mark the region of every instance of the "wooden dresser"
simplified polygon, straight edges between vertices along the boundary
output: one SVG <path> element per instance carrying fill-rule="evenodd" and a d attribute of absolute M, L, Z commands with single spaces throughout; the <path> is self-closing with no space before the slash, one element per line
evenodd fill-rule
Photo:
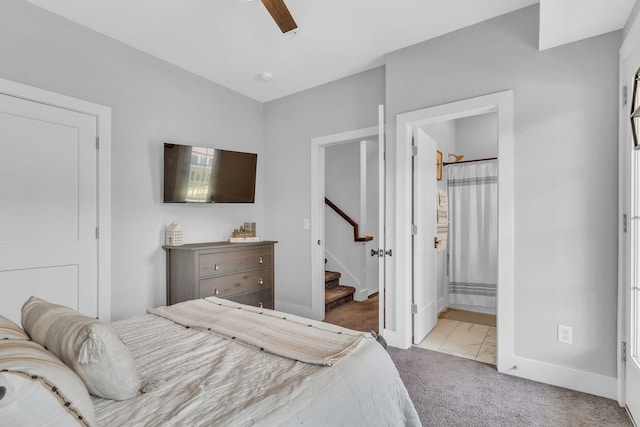
<path fill-rule="evenodd" d="M 188 300 L 212 296 L 229 299 L 244 304 L 274 308 L 274 247 L 275 241 L 265 241 L 254 243 L 237 243 L 221 242 L 190 244 L 179 246 L 163 246 L 167 255 L 167 304 L 169 305 Z"/>

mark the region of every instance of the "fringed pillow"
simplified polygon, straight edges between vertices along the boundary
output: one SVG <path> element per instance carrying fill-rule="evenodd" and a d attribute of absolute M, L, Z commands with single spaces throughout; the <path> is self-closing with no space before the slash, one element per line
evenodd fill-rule
<path fill-rule="evenodd" d="M 70 369 L 52 354 L 35 342 L 19 339 L 17 340 L 0 340 L 0 424 L 10 426 L 76 426 L 96 426 L 94 408 L 88 392 L 82 380 Z"/>
<path fill-rule="evenodd" d="M 140 387 L 140 382 L 132 354 L 126 345 L 122 342 L 117 333 L 110 325 L 83 315 L 67 307 L 50 303 L 32 296 L 22 307 L 22 325 L 31 338 L 45 347 L 58 357 L 81 377 L 90 393 L 97 396 L 115 400 L 126 400 L 136 395 Z"/>
<path fill-rule="evenodd" d="M 15 340 L 30 340 L 29 336 L 25 333 L 23 329 L 13 322 L 7 318 L 0 315 L 0 340 L 6 340 L 10 339 Z"/>

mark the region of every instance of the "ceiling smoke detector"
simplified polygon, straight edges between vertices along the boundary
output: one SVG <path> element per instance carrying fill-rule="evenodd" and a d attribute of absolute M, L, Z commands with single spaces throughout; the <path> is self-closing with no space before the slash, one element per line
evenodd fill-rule
<path fill-rule="evenodd" d="M 266 71 L 259 74 L 258 77 L 261 81 L 267 82 L 271 80 L 273 78 L 273 74 L 270 72 L 266 72 Z"/>

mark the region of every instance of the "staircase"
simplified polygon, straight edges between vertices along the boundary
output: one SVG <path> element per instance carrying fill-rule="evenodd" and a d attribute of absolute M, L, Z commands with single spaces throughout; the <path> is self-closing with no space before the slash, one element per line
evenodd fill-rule
<path fill-rule="evenodd" d="M 341 274 L 340 272 L 325 271 L 325 313 L 339 306 L 348 302 L 353 301 L 353 296 L 356 290 L 355 287 L 339 285 Z"/>

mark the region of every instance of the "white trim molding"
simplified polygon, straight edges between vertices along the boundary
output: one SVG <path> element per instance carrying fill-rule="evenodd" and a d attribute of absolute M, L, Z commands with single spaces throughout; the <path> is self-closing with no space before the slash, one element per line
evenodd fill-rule
<path fill-rule="evenodd" d="M 324 259 L 325 255 L 324 236 L 324 193 L 325 148 L 347 142 L 359 141 L 378 137 L 378 125 L 319 137 L 312 138 L 311 143 L 311 210 L 310 239 L 311 251 L 312 303 L 309 317 L 318 320 L 324 319 L 325 312 L 324 295 Z"/>
<path fill-rule="evenodd" d="M 513 178 L 514 170 L 513 91 L 507 90 L 470 99 L 449 103 L 397 115 L 396 156 L 396 241 L 394 257 L 396 263 L 395 274 L 396 292 L 388 297 L 387 304 L 394 304 L 396 330 L 387 340 L 390 345 L 401 348 L 408 348 L 412 341 L 412 317 L 410 308 L 412 291 L 412 239 L 411 235 L 412 191 L 411 145 L 414 128 L 434 123 L 487 113 L 496 112 L 498 119 L 498 158 L 499 166 L 498 189 L 499 194 L 498 209 L 499 222 L 498 227 L 498 274 L 497 307 L 498 318 L 497 329 L 497 367 L 500 372 L 506 371 L 513 366 L 513 326 L 514 264 L 513 225 Z"/>
<path fill-rule="evenodd" d="M 616 399 L 617 393 L 617 378 L 574 369 L 529 359 L 516 356 L 513 359 L 514 366 L 504 372 L 511 375 L 566 388 L 611 399 Z"/>

